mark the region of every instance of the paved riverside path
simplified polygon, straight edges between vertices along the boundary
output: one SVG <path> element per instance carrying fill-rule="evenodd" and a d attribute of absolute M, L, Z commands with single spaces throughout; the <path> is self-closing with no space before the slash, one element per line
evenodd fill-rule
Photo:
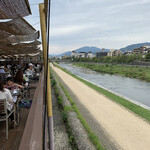
<path fill-rule="evenodd" d="M 126 150 L 150 150 L 150 124 L 138 117 L 134 114 L 118 104 L 110 100 L 103 95 L 97 92 L 81 82 L 64 72 L 56 67 L 52 67 L 65 84 L 69 86 L 70 90 L 72 90 L 76 96 L 77 96 L 80 101 L 80 103 L 86 107 L 90 113 L 94 116 L 97 121 L 119 145 L 121 149 Z"/>

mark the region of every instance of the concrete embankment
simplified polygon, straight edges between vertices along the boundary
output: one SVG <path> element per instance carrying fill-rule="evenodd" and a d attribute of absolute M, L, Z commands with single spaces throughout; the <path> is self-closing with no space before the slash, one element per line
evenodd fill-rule
<path fill-rule="evenodd" d="M 98 123 L 107 133 L 107 135 L 111 138 L 118 144 L 120 148 L 118 149 L 131 150 L 149 150 L 150 144 L 149 139 L 150 141 L 150 124 L 140 118 L 131 112 L 129 110 L 114 102 L 87 86 L 76 79 L 67 74 L 61 70 L 57 68 L 52 66 L 52 67 L 60 78 L 65 83 L 78 99 L 83 106 L 91 113 L 94 118 Z"/>
<path fill-rule="evenodd" d="M 61 112 L 58 107 L 57 101 L 53 88 L 52 90 L 52 94 L 53 110 L 54 118 L 53 116 L 54 126 L 54 140 L 55 146 L 54 144 L 55 150 L 61 150 L 65 149 L 68 150 L 72 150 L 72 148 L 69 142 L 68 134 L 66 130 L 65 125 L 63 121 Z"/>

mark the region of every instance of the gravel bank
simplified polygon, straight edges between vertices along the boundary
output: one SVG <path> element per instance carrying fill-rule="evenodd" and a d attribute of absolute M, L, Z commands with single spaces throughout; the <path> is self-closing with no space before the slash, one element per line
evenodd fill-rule
<path fill-rule="evenodd" d="M 75 112 L 69 111 L 68 112 L 68 119 L 71 130 L 74 137 L 79 150 L 96 150 L 95 146 L 92 144 L 88 137 L 88 135 L 82 124 L 78 118 L 77 119 L 77 114 Z M 71 106 L 70 103 L 67 98 L 60 86 L 57 83 L 57 88 L 59 89 L 59 93 L 63 98 L 63 104 L 62 102 L 63 107 L 67 106 Z M 54 77 L 57 82 L 58 83 L 57 79 Z"/>
<path fill-rule="evenodd" d="M 68 135 L 63 121 L 62 118 L 61 112 L 60 112 L 57 104 L 57 100 L 55 96 L 53 89 L 52 92 L 52 99 L 53 109 L 53 113 L 54 129 L 54 142 L 55 150 L 72 150 L 71 145 L 70 146 Z"/>

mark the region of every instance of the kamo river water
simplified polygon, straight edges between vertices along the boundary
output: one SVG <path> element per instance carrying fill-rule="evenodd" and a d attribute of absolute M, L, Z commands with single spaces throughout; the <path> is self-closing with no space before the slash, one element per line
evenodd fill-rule
<path fill-rule="evenodd" d="M 142 104 L 148 106 L 150 109 L 150 83 L 136 79 L 114 75 L 104 74 L 98 73 L 89 69 L 77 67 L 72 66 L 72 64 L 68 64 L 62 63 L 59 65 L 68 70 L 72 73 L 91 82 L 108 89 L 128 99 L 135 101 L 135 103 Z"/>

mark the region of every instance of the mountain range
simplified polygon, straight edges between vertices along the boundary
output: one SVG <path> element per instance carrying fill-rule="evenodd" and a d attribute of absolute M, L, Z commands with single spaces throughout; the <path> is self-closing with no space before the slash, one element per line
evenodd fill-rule
<path fill-rule="evenodd" d="M 76 53 L 82 52 L 86 52 L 86 53 L 90 51 L 94 54 L 96 54 L 98 52 L 102 52 L 102 49 L 97 47 L 93 47 L 85 46 L 86 47 L 82 47 L 73 51 L 77 52 Z M 150 42 L 146 42 L 144 43 L 140 43 L 129 45 L 125 47 L 120 49 L 122 52 L 129 51 L 131 51 L 136 48 L 146 45 L 150 46 Z M 51 57 L 57 56 L 60 57 L 66 55 L 70 56 L 72 51 L 74 50 L 71 51 L 68 51 L 57 55 L 53 54 L 49 55 Z M 104 52 L 107 52 L 111 49 L 104 49 Z"/>
<path fill-rule="evenodd" d="M 97 47 L 93 47 L 85 46 L 86 47 L 82 47 L 78 49 L 74 50 L 76 53 L 83 52 L 85 52 L 86 53 L 91 51 L 94 55 L 95 54 L 98 52 L 102 52 L 102 49 L 101 49 Z M 51 57 L 56 56 L 60 57 L 66 55 L 70 56 L 72 52 L 72 51 L 68 51 L 61 54 L 55 55 L 54 54 L 50 55 Z M 108 49 L 103 50 L 106 52 L 107 52 L 110 50 Z"/>
<path fill-rule="evenodd" d="M 130 45 L 120 49 L 123 53 L 124 52 L 127 50 L 128 51 L 133 51 L 133 49 L 138 48 L 145 45 L 150 46 L 150 42 L 147 42 L 143 43 L 139 43 Z"/>

